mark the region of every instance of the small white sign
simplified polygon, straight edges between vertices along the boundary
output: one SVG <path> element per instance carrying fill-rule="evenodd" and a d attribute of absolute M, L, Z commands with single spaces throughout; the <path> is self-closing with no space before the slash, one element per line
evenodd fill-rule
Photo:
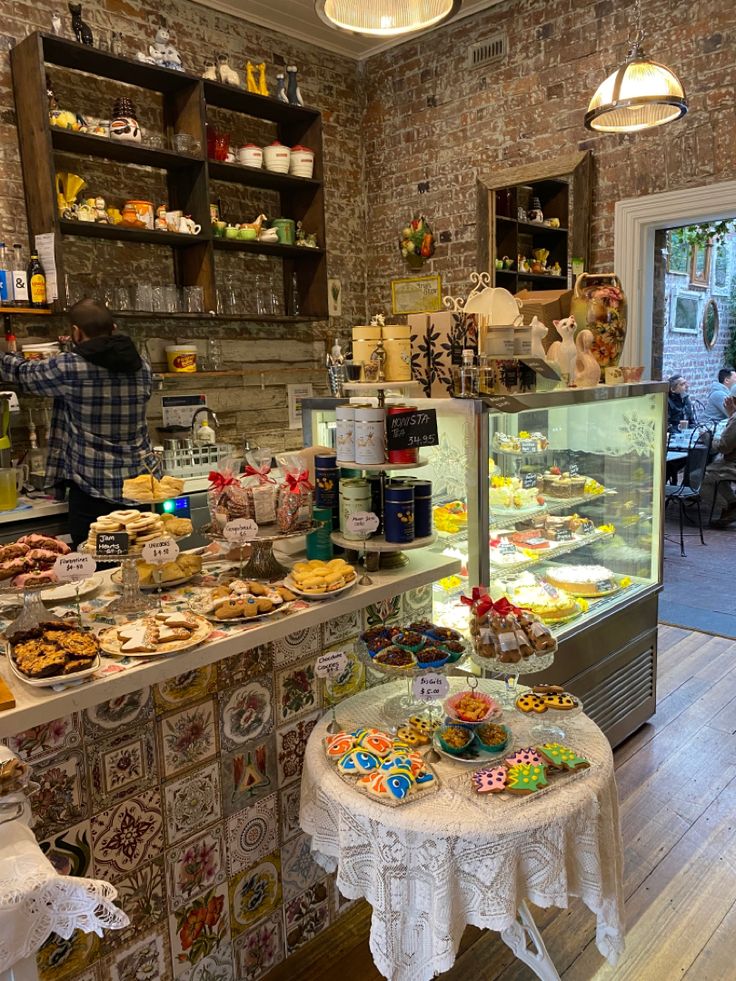
<path fill-rule="evenodd" d="M 331 651 L 321 655 L 315 662 L 315 673 L 317 677 L 325 677 L 342 672 L 347 666 L 347 656 L 345 650 L 338 650 L 336 651 Z"/>
<path fill-rule="evenodd" d="M 412 684 L 413 695 L 416 700 L 427 702 L 432 702 L 444 699 L 447 695 L 449 690 L 449 683 L 447 679 L 444 675 L 432 673 L 428 673 L 414 678 Z"/>
<path fill-rule="evenodd" d="M 367 537 L 378 529 L 380 522 L 378 517 L 374 512 L 359 511 L 350 515 L 347 519 L 346 526 L 346 530 L 352 534 L 360 535 L 362 537 Z"/>
<path fill-rule="evenodd" d="M 156 540 L 147 543 L 143 546 L 142 553 L 142 557 L 145 562 L 162 565 L 171 562 L 175 561 L 180 551 L 179 547 L 176 542 L 169 538 Z"/>
<path fill-rule="evenodd" d="M 223 535 L 226 540 L 240 544 L 244 544 L 257 538 L 259 529 L 257 523 L 252 519 L 241 518 L 228 522 L 223 529 Z"/>
<path fill-rule="evenodd" d="M 96 570 L 96 562 L 91 555 L 77 552 L 73 552 L 66 555 L 60 556 L 56 559 L 53 570 L 58 580 L 62 582 L 70 582 L 81 581 L 93 575 Z"/>

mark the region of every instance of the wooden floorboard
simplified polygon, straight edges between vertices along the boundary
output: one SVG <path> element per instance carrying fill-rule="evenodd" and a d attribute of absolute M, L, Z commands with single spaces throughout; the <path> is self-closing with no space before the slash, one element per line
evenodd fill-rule
<path fill-rule="evenodd" d="M 607 965 L 595 947 L 595 917 L 577 900 L 566 910 L 531 908 L 562 981 L 736 981 L 734 941 L 736 934 L 736 641 L 663 625 L 659 632 L 658 714 L 614 752 L 625 853 L 624 887 L 627 929 L 626 951 L 615 969 Z M 370 908 L 360 902 L 316 941 L 267 976 L 267 981 L 378 981 L 382 977 L 372 964 L 368 942 Z M 536 976 L 516 959 L 497 934 L 469 927 L 465 932 L 454 968 L 440 977 L 445 981 L 530 981 Z"/>

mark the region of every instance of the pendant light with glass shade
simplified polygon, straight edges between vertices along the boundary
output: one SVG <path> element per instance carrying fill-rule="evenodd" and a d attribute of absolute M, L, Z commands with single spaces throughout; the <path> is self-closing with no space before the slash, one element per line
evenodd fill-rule
<path fill-rule="evenodd" d="M 328 26 L 347 32 L 376 37 L 389 37 L 421 31 L 434 27 L 454 16 L 460 10 L 461 0 L 315 0 L 315 8 L 318 15 Z"/>
<path fill-rule="evenodd" d="M 624 64 L 602 82 L 591 99 L 585 118 L 585 127 L 591 130 L 617 133 L 634 132 L 659 126 L 678 119 L 686 114 L 688 106 L 683 86 L 673 70 L 646 57 L 641 47 L 643 36 L 640 26 L 640 2 L 636 0 L 637 37 L 632 44 Z"/>

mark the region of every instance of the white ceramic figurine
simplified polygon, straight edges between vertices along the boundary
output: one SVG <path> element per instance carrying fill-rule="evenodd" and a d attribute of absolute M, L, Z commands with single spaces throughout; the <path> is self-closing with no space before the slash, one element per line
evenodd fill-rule
<path fill-rule="evenodd" d="M 577 350 L 574 339 L 576 324 L 575 318 L 571 316 L 565 319 L 553 321 L 554 325 L 561 337 L 562 341 L 556 341 L 549 347 L 548 358 L 558 364 L 563 382 L 569 386 L 574 383 L 575 361 L 577 354 Z"/>

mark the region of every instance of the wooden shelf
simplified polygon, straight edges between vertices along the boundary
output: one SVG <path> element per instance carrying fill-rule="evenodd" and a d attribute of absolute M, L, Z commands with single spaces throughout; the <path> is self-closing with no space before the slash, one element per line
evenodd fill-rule
<path fill-rule="evenodd" d="M 324 255 L 325 250 L 320 248 L 310 248 L 301 246 L 267 243 L 263 242 L 221 238 L 214 238 L 213 243 L 216 250 L 244 251 L 284 258 L 303 260 L 310 258 L 319 258 Z"/>
<path fill-rule="evenodd" d="M 562 274 L 561 276 L 540 274 L 526 273 L 519 272 L 517 275 L 519 279 L 528 279 L 537 282 L 546 282 L 551 281 L 555 283 L 567 282 L 567 276 Z"/>
<path fill-rule="evenodd" d="M 249 167 L 238 164 L 208 160 L 209 179 L 281 191 L 306 190 L 316 190 L 322 186 L 321 181 L 299 177 L 288 174 L 275 173 L 262 168 Z"/>
<path fill-rule="evenodd" d="M 247 312 L 240 314 L 214 314 L 206 311 L 201 313 L 180 312 L 176 313 L 149 311 L 118 311 L 112 310 L 112 314 L 116 320 L 159 319 L 174 321 L 183 320 L 190 322 L 213 322 L 242 321 L 258 323 L 283 323 L 287 324 L 310 323 L 319 318 L 307 316 L 287 316 L 263 315 Z"/>
<path fill-rule="evenodd" d="M 49 308 L 17 307 L 8 306 L 2 306 L 0 309 L 0 314 L 5 316 L 12 315 L 41 316 L 50 315 L 54 312 Z"/>
<path fill-rule="evenodd" d="M 516 223 L 520 229 L 529 229 L 537 232 L 567 235 L 569 229 L 561 227 L 557 228 L 535 222 L 524 221 L 518 220 Z"/>
<path fill-rule="evenodd" d="M 182 154 L 172 150 L 149 147 L 144 144 L 117 140 L 102 136 L 77 132 L 51 127 L 51 137 L 53 148 L 57 151 L 99 157 L 117 161 L 168 170 L 175 170 L 204 164 L 204 157 Z"/>
<path fill-rule="evenodd" d="M 72 236 L 98 238 L 126 242 L 139 242 L 184 248 L 189 248 L 209 241 L 210 235 L 192 235 L 154 230 L 143 228 L 127 228 L 123 226 L 61 219 L 59 223 L 62 234 Z"/>
<path fill-rule="evenodd" d="M 237 87 L 210 80 L 204 80 L 204 92 L 206 103 L 211 106 L 279 123 L 292 124 L 307 124 L 319 118 L 320 114 L 316 108 L 296 106 L 281 101 L 269 96 L 262 96 Z"/>
<path fill-rule="evenodd" d="M 154 372 L 154 377 L 166 379 L 195 379 L 202 376 L 209 377 L 241 377 L 244 373 L 242 369 L 236 370 L 207 371 L 185 372 Z"/>

